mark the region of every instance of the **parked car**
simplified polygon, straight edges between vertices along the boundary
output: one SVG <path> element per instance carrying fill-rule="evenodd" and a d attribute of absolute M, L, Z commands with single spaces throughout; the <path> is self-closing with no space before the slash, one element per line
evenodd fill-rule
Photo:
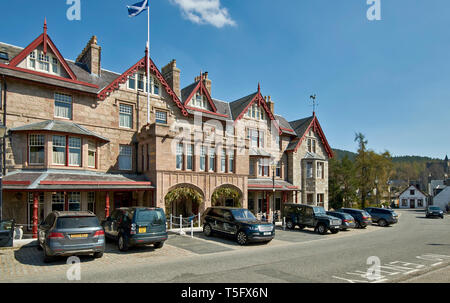
<path fill-rule="evenodd" d="M 3 220 L 1 221 L 0 222 L 0 247 L 11 247 L 13 244 L 13 240 L 15 225 L 15 221 L 13 220 Z"/>
<path fill-rule="evenodd" d="M 339 232 L 341 224 L 341 219 L 327 215 L 325 209 L 319 206 L 315 206 L 298 204 L 293 204 L 289 203 L 284 205 L 284 215 L 286 218 L 286 225 L 288 229 L 294 229 L 298 225 L 300 229 L 304 229 L 306 227 L 312 228 L 320 234 L 325 234 L 329 229 L 331 233 L 335 234 Z"/>
<path fill-rule="evenodd" d="M 364 210 L 357 209 L 351 208 L 342 208 L 335 211 L 342 212 L 349 214 L 355 219 L 356 227 L 357 228 L 366 228 L 367 226 L 372 224 L 372 220 L 371 215 Z"/>
<path fill-rule="evenodd" d="M 114 210 L 110 216 L 106 220 L 101 223 L 105 231 L 106 237 L 117 241 L 117 244 L 120 251 L 127 251 L 131 246 L 153 244 L 155 248 L 159 248 L 163 247 L 164 243 L 168 238 L 168 234 L 166 228 L 166 218 L 162 208 L 136 207 L 122 207 Z"/>
<path fill-rule="evenodd" d="M 92 254 L 96 258 L 102 258 L 105 248 L 105 242 L 104 231 L 99 222 L 95 214 L 89 211 L 52 211 L 38 227 L 38 248 L 43 250 L 44 256 L 44 262 L 50 262 L 54 256 L 63 256 Z"/>
<path fill-rule="evenodd" d="M 426 209 L 426 216 L 427 218 L 432 217 L 441 217 L 443 220 L 444 216 L 444 212 L 439 208 L 441 207 L 435 206 L 428 206 Z"/>
<path fill-rule="evenodd" d="M 204 235 L 209 237 L 214 233 L 234 238 L 239 245 L 244 245 L 250 242 L 269 242 L 275 237 L 275 226 L 271 223 L 261 221 L 256 218 L 252 212 L 247 209 L 226 207 L 209 207 L 202 216 L 203 228 Z"/>
<path fill-rule="evenodd" d="M 342 223 L 341 222 L 340 230 L 342 230 L 344 231 L 350 228 L 355 228 L 356 226 L 356 224 L 354 218 L 350 215 L 346 213 L 333 211 L 327 211 L 326 213 L 327 215 L 341 219 Z"/>
<path fill-rule="evenodd" d="M 398 216 L 393 210 L 389 209 L 380 208 L 372 207 L 368 207 L 364 209 L 364 210 L 370 214 L 372 218 L 372 223 L 376 223 L 380 226 L 385 227 L 398 222 Z"/>

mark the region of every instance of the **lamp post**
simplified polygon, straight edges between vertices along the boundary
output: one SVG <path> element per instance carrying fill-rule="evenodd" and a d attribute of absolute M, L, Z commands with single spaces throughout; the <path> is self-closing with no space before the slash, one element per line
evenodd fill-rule
<path fill-rule="evenodd" d="M 272 186 L 273 184 L 272 193 L 272 203 L 274 212 L 275 214 L 275 173 L 276 165 L 274 164 L 272 164 Z M 274 223 L 274 216 L 272 216 L 272 220 Z"/>
<path fill-rule="evenodd" d="M 0 138 L 2 142 L 1 144 L 0 153 L 0 222 L 3 218 L 3 206 L 2 191 L 2 187 L 3 167 L 3 139 L 5 136 L 6 132 L 6 128 L 4 125 L 0 125 Z"/>
<path fill-rule="evenodd" d="M 379 205 L 378 192 L 378 182 L 379 182 L 377 177 L 376 176 L 374 183 L 375 181 L 376 191 L 376 202 L 377 206 L 381 206 Z"/>

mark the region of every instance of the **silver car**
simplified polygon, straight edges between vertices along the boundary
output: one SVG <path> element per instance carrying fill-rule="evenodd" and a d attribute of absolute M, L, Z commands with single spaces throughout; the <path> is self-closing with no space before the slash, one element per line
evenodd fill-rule
<path fill-rule="evenodd" d="M 60 256 L 81 255 L 92 254 L 96 258 L 101 258 L 105 250 L 105 233 L 95 214 L 89 211 L 83 211 L 79 212 L 71 211 L 54 211 L 47 216 L 44 222 L 41 223 L 38 230 L 38 240 L 39 244 L 38 248 L 42 249 L 44 253 L 44 262 L 50 262 L 54 256 Z"/>

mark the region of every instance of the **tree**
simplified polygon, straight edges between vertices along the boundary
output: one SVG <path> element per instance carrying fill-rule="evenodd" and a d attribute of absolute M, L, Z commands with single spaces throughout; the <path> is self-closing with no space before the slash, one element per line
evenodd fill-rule
<path fill-rule="evenodd" d="M 356 162 L 357 173 L 356 175 L 359 180 L 359 192 L 361 195 L 361 207 L 364 208 L 365 206 L 366 200 L 368 193 L 367 187 L 369 182 L 368 177 L 368 167 L 369 165 L 367 161 L 367 151 L 366 146 L 368 142 L 365 137 L 362 133 L 356 133 L 354 141 L 358 143 L 359 147 L 357 156 L 355 160 Z"/>
<path fill-rule="evenodd" d="M 213 193 L 211 201 L 213 206 L 225 206 L 225 202 L 232 199 L 234 201 L 235 207 L 241 207 L 241 196 L 240 192 L 236 189 L 231 187 L 224 186 L 217 189 Z"/>
<path fill-rule="evenodd" d="M 330 207 L 336 209 L 343 207 L 351 207 L 353 202 L 357 199 L 356 191 L 358 183 L 355 174 L 355 165 L 353 161 L 349 159 L 349 158 L 346 154 L 341 160 L 331 159 L 329 163 L 330 167 L 329 187 L 330 197 Z"/>

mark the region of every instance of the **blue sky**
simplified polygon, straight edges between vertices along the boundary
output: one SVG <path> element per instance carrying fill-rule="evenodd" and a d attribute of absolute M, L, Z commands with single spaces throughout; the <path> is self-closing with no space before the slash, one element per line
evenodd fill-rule
<path fill-rule="evenodd" d="M 284 116 L 290 121 L 310 115 L 312 111 L 308 96 L 315 93 L 319 102 L 317 113 L 331 147 L 354 151 L 357 147 L 353 137 L 356 131 L 366 135 L 370 147 L 379 152 L 388 150 L 395 155 L 421 155 L 442 158 L 450 151 L 450 51 L 449 18 L 450 4 L 449 0 L 381 0 L 381 21 L 367 21 L 367 0 L 281 0 L 155 0 L 151 2 L 151 56 L 160 69 L 173 58 L 181 70 L 181 82 L 183 87 L 191 83 L 200 70 L 208 71 L 213 83 L 213 97 L 230 102 L 255 91 L 260 81 L 263 95 L 271 95 L 275 102 L 276 112 Z M 81 21 L 70 21 L 65 17 L 68 6 L 64 0 L 38 1 L 26 1 L 19 10 L 1 9 L 0 14 L 0 41 L 24 47 L 42 32 L 43 18 L 47 17 L 49 34 L 65 57 L 75 59 L 92 35 L 96 35 L 102 48 L 102 67 L 121 73 L 144 55 L 147 21 L 146 15 L 128 19 L 126 7 L 138 0 L 81 0 Z M 13 7 L 18 1 L 9 1 Z M 197 9 L 192 11 L 194 1 Z"/>

